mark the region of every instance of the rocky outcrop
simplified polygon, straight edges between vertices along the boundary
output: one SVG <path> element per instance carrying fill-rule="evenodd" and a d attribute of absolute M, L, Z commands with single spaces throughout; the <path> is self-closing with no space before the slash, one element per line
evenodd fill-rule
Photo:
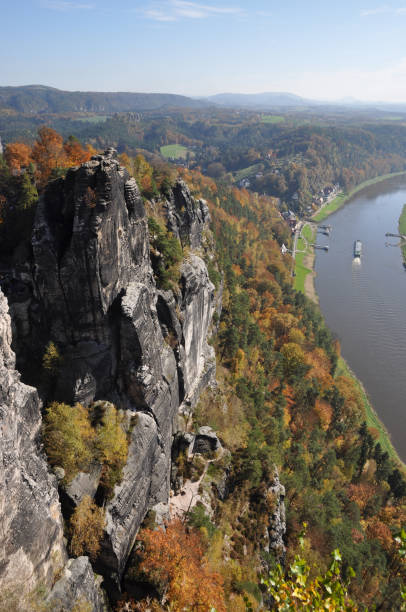
<path fill-rule="evenodd" d="M 264 548 L 266 552 L 273 551 L 276 557 L 280 562 L 284 560 L 286 551 L 284 540 L 286 532 L 286 522 L 285 505 L 284 501 L 285 497 L 285 487 L 281 484 L 278 471 L 275 468 L 273 481 L 268 491 L 272 498 L 273 502 L 273 510 L 269 518 L 268 524 L 265 535 L 265 543 Z"/>
<path fill-rule="evenodd" d="M 204 199 L 196 200 L 192 198 L 188 187 L 182 180 L 178 180 L 166 204 L 168 222 L 168 226 L 171 232 L 180 239 L 182 246 L 190 245 L 191 249 L 197 249 L 201 246 L 203 234 L 206 225 L 210 219 L 209 210 Z"/>
<path fill-rule="evenodd" d="M 21 383 L 18 372 L 14 369 L 15 357 L 10 348 L 11 340 L 11 323 L 6 299 L 0 290 L 0 524 L 2 544 L 0 548 L 0 609 L 27 612 L 36 609 L 48 609 L 70 612 L 78 602 L 90 603 L 92 612 L 102 612 L 106 610 L 101 589 L 95 578 L 87 556 L 68 561 L 63 534 L 63 522 L 58 495 L 56 477 L 51 474 L 39 443 L 41 423 L 41 404 L 35 389 Z M 43 596 L 50 591 L 58 575 L 62 575 L 44 603 Z"/>
<path fill-rule="evenodd" d="M 46 461 L 39 449 L 39 436 L 41 424 L 40 402 L 36 390 L 20 382 L 18 372 L 14 369 L 15 357 L 10 348 L 11 340 L 11 324 L 6 300 L 0 290 L 0 521 L 1 535 L 0 558 L 0 593 L 5 594 L 9 592 L 20 598 L 19 607 L 23 610 L 30 593 L 40 584 L 49 588 L 56 573 L 61 570 L 67 557 L 63 541 L 63 528 L 55 477 L 50 474 Z"/>
<path fill-rule="evenodd" d="M 98 400 L 109 401 L 127 413 L 127 421 L 132 424 L 129 452 L 121 483 L 115 489 L 113 498 L 105 503 L 106 524 L 101 553 L 95 565 L 110 583 L 118 585 L 140 524 L 149 509 L 167 505 L 170 485 L 171 448 L 179 412 L 188 413 L 196 402 L 201 388 L 213 379 L 215 371 L 214 351 L 207 343 L 213 313 L 218 306 L 205 263 L 201 257 L 206 249 L 209 215 L 206 202 L 194 200 L 185 184 L 179 180 L 163 205 L 169 230 L 191 249 L 181 265 L 179 291 L 157 290 L 150 259 L 148 224 L 143 202 L 135 181 L 115 158 L 115 152 L 111 149 L 76 168 L 70 169 L 65 178 L 50 183 L 39 203 L 33 230 L 33 258 L 30 272 L 29 266 L 11 282 L 21 289 L 10 294 L 15 334 L 14 343 L 24 371 L 29 371 L 27 356 L 32 345 L 44 347 L 52 340 L 63 358 L 52 391 L 53 397 L 66 403 L 80 402 L 86 405 Z M 95 465 L 91 474 L 80 473 L 63 492 L 64 506 L 69 514 L 85 494 L 96 495 L 100 466 Z"/>
<path fill-rule="evenodd" d="M 69 612 L 73 610 L 86 610 L 86 612 L 107 612 L 109 609 L 103 592 L 100 586 L 101 581 L 101 577 L 95 579 L 91 565 L 87 557 L 81 557 L 74 559 L 70 559 L 65 566 L 61 576 L 55 584 L 46 600 L 46 609 L 50 609 L 54 612 Z"/>

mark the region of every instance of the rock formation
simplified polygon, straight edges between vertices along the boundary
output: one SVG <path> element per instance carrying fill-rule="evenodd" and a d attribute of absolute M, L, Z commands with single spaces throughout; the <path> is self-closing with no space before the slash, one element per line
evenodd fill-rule
<path fill-rule="evenodd" d="M 45 457 L 40 453 L 39 438 L 41 423 L 40 401 L 35 389 L 21 383 L 18 372 L 14 369 L 15 357 L 11 349 L 11 323 L 6 299 L 0 290 L 0 519 L 1 535 L 0 558 L 0 593 L 14 593 L 17 584 L 22 596 L 29 594 L 39 584 L 50 587 L 55 573 L 61 569 L 67 557 L 63 541 L 63 525 L 55 479 L 49 472 Z"/>
<path fill-rule="evenodd" d="M 115 489 L 113 498 L 106 505 L 106 525 L 102 547 L 96 566 L 112 587 L 119 584 L 138 529 L 147 511 L 155 505 L 166 504 L 169 493 L 172 438 L 176 430 L 179 411 L 187 414 L 196 401 L 201 388 L 209 383 L 215 371 L 214 351 L 207 343 L 213 313 L 217 307 L 214 288 L 203 259 L 209 214 L 205 202 L 193 200 L 184 182 L 178 181 L 164 205 L 168 229 L 192 250 L 180 267 L 179 291 L 158 291 L 151 266 L 148 223 L 142 198 L 135 181 L 115 158 L 115 151 L 109 150 L 79 167 L 70 169 L 65 178 L 51 182 L 39 203 L 33 231 L 33 257 L 31 271 L 27 268 L 14 280 L 24 288 L 24 301 L 9 293 L 15 333 L 14 342 L 23 370 L 29 370 L 26 356 L 31 345 L 45 347 L 50 340 L 58 347 L 63 359 L 53 390 L 54 397 L 66 403 L 80 402 L 86 405 L 98 400 L 111 401 L 133 419 L 128 459 L 121 482 Z M 79 474 L 65 493 L 71 508 L 80 501 L 83 492 L 94 494 L 97 488 L 98 469 L 96 465 L 91 475 Z M 53 487 L 53 499 L 58 503 Z"/>
<path fill-rule="evenodd" d="M 265 542 L 264 549 L 268 552 L 273 551 L 277 559 L 283 562 L 285 558 L 286 550 L 284 539 L 286 532 L 286 522 L 285 505 L 284 501 L 285 497 L 285 487 L 280 483 L 279 474 L 276 468 L 275 468 L 273 481 L 268 491 L 272 496 L 274 501 L 273 511 L 269 518 L 265 534 Z"/>
<path fill-rule="evenodd" d="M 70 612 L 79 601 L 91 605 L 89 612 L 103 612 L 104 606 L 102 593 L 94 578 L 93 572 L 87 558 L 67 561 L 67 554 L 64 542 L 62 519 L 55 476 L 52 476 L 40 448 L 39 439 L 41 423 L 40 401 L 36 390 L 20 382 L 19 373 L 14 369 L 15 357 L 11 349 L 11 323 L 6 299 L 0 290 L 0 519 L 1 537 L 0 558 L 0 609 L 24 612 L 42 608 L 44 592 L 49 592 L 58 575 L 63 574 L 56 586 L 58 596 L 64 600 L 63 611 Z M 79 579 L 68 587 L 67 575 L 71 576 L 70 568 L 72 564 Z M 52 610 L 62 610 L 57 604 L 52 599 Z M 53 597 L 54 589 L 48 597 Z"/>

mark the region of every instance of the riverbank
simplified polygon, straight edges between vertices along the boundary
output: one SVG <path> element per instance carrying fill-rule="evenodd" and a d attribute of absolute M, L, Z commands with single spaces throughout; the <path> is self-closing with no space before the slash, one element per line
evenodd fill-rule
<path fill-rule="evenodd" d="M 297 250 L 295 260 L 295 279 L 294 286 L 296 290 L 306 294 L 311 299 L 317 303 L 318 301 L 314 286 L 314 260 L 315 256 L 313 247 L 309 245 L 315 242 L 317 229 L 312 224 L 306 223 L 301 231 L 301 235 L 297 243 Z"/>
<path fill-rule="evenodd" d="M 406 171 L 397 172 L 379 176 L 365 181 L 356 186 L 354 189 L 347 193 L 341 193 L 328 204 L 324 206 L 311 217 L 315 222 L 319 222 L 323 220 L 342 206 L 353 196 L 365 188 L 369 186 L 383 181 L 397 176 L 406 175 Z"/>
<path fill-rule="evenodd" d="M 389 457 L 406 473 L 406 465 L 403 463 L 391 442 L 389 433 L 375 411 L 369 399 L 366 391 L 362 383 L 351 369 L 343 357 L 339 357 L 335 377 L 343 375 L 352 379 L 355 383 L 360 393 L 365 411 L 365 419 L 368 427 L 376 431 L 378 436 L 377 440 L 380 444 L 383 451 L 388 453 Z"/>
<path fill-rule="evenodd" d="M 399 233 L 403 235 L 406 235 L 406 203 L 403 207 L 402 212 L 400 216 L 398 225 Z M 401 248 L 402 252 L 403 260 L 405 267 L 406 265 L 406 244 L 402 244 Z"/>
<path fill-rule="evenodd" d="M 351 369 L 344 359 L 340 356 L 335 376 L 343 375 L 351 378 L 354 382 L 359 391 L 362 401 L 365 413 L 365 419 L 368 426 L 375 434 L 376 439 L 380 444 L 383 451 L 388 453 L 389 456 L 401 471 L 406 475 L 406 466 L 400 458 L 396 450 L 391 441 L 389 432 L 379 418 L 373 407 L 366 391 L 362 383 Z M 354 195 L 370 185 L 383 181 L 396 176 L 405 175 L 406 171 L 378 177 L 363 183 L 358 186 L 348 194 L 341 194 L 323 209 L 318 212 L 313 218 L 314 222 L 319 222 L 344 204 Z M 303 263 L 309 271 L 305 276 L 303 286 L 303 293 L 313 301 L 318 303 L 318 298 L 314 285 L 315 273 L 314 269 L 315 259 L 314 249 L 311 249 L 312 253 L 304 255 Z M 405 203 L 399 222 L 399 233 L 406 234 L 406 205 Z M 406 246 L 403 250 L 404 261 L 406 262 Z"/>

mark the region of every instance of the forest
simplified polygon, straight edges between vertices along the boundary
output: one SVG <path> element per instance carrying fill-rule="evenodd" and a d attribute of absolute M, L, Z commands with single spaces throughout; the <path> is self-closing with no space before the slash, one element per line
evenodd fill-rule
<path fill-rule="evenodd" d="M 272 187 L 263 160 L 267 151 L 270 161 L 298 157 L 277 175 L 287 191 L 299 191 L 300 206 L 319 185 L 338 180 L 345 188 L 375 174 L 406 168 L 402 128 L 395 133 L 391 126 L 345 127 L 286 126 L 239 122 L 217 125 L 210 121 L 196 125 L 189 114 L 184 121 L 169 119 L 174 134 L 161 124 L 136 122 L 131 132 L 128 115 L 110 118 L 96 139 L 87 134 L 85 147 L 74 137 L 65 137 L 44 126 L 33 141 L 8 143 L 0 160 L 0 254 L 17 262 L 29 248 L 30 232 L 37 200 L 48 181 L 63 175 L 68 167 L 86 161 L 112 132 L 121 151 L 120 161 L 138 181 L 145 203 L 162 201 L 179 172 L 195 197 L 205 199 L 211 212 L 216 258 L 208 262 L 210 279 L 223 290 L 223 306 L 215 342 L 218 388 L 204 392 L 194 412 L 193 428 L 210 424 L 229 451 L 227 495 L 215 502 L 211 518 L 200 505 L 188 514 L 186 521 L 174 521 L 165 529 L 151 529 L 154 520 L 149 517 L 138 536 L 140 545 L 132 559 L 133 571 L 155 585 L 154 593 L 166 593 L 166 600 L 155 598 L 139 601 L 124 597 L 116 610 L 256 610 L 264 600 L 269 609 L 402 610 L 406 579 L 405 555 L 406 483 L 403 466 L 383 451 L 378 441 L 379 432 L 368 426 L 358 386 L 338 366 L 340 346 L 325 325 L 317 307 L 292 286 L 290 255 L 281 255 L 281 243 L 290 244 L 290 229 L 280 214 L 282 191 Z M 44 443 L 51 464 L 56 453 L 68 455 L 73 446 L 99 453 L 108 431 L 113 443 L 103 460 L 108 482 L 112 469 L 116 480 L 128 449 L 115 413 L 95 427 L 91 415 L 77 409 L 77 420 L 66 430 L 66 406 L 52 404 L 47 407 Z M 276 502 L 270 491 L 276 471 L 286 490 L 286 553 L 263 550 L 263 526 Z M 68 532 L 71 554 L 96 556 L 100 515 L 87 502 L 72 518 Z M 154 270 L 158 285 L 176 291 L 176 267 L 183 247 L 153 218 L 149 230 L 165 258 Z M 218 160 L 227 175 L 253 162 L 264 165 L 263 185 L 252 192 L 238 187 L 221 172 L 219 177 L 202 173 Z M 194 152 L 194 163 L 176 168 L 150 152 L 176 137 Z M 49 346 L 42 362 L 45 373 L 51 371 L 59 356 Z M 118 140 L 121 126 L 139 145 Z M 145 156 L 133 149 L 142 144 Z M 119 465 L 115 465 L 112 456 L 120 456 Z"/>
<path fill-rule="evenodd" d="M 153 163 L 161 157 L 225 182 L 230 185 L 248 187 L 254 191 L 279 198 L 281 207 L 302 214 L 308 213 L 317 206 L 326 188 L 336 185 L 346 193 L 365 180 L 381 175 L 404 170 L 406 166 L 406 117 L 401 113 L 396 117 L 382 111 L 320 111 L 316 115 L 314 110 L 264 112 L 230 109 L 167 109 L 133 112 L 105 113 L 73 112 L 40 114 L 18 113 L 14 110 L 0 108 L 0 132 L 5 142 L 22 141 L 32 144 L 35 140 L 37 131 L 44 123 L 61 133 L 66 140 L 71 134 L 98 149 L 114 146 L 119 152 L 134 156 L 140 152 Z"/>

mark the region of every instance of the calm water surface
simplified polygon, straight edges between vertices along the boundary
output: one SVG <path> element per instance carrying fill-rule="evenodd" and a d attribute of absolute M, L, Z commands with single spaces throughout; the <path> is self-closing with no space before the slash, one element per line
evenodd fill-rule
<path fill-rule="evenodd" d="M 385 237 L 386 232 L 397 233 L 399 216 L 406 201 L 406 177 L 399 177 L 368 187 L 324 222 L 332 226 L 330 239 L 318 234 L 318 244 L 330 244 L 329 252 L 316 251 L 316 288 L 320 301 L 320 306 L 328 325 L 340 340 L 342 354 L 364 385 L 378 414 L 390 433 L 392 441 L 402 459 L 406 461 L 406 274 L 404 267 L 400 247 L 384 246 L 388 242 L 395 245 L 398 239 Z M 353 260 L 353 243 L 358 238 L 363 244 L 361 264 Z"/>

